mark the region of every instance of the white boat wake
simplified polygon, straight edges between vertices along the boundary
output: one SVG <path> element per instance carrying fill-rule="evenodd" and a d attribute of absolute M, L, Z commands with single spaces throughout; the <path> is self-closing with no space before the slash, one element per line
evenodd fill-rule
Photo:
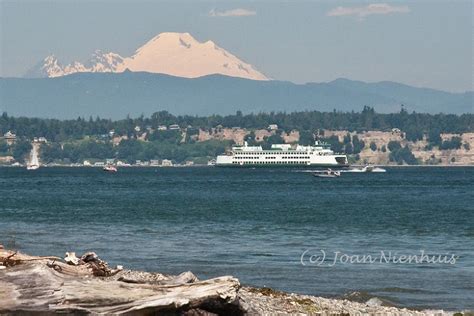
<path fill-rule="evenodd" d="M 366 167 L 358 168 L 354 167 L 350 169 L 346 170 L 342 170 L 342 172 L 353 173 L 383 173 L 387 170 L 379 167 L 368 166 L 364 166 Z"/>

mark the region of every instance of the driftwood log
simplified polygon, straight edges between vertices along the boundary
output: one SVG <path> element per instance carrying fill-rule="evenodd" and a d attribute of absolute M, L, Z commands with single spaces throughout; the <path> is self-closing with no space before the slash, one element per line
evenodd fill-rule
<path fill-rule="evenodd" d="M 6 250 L 0 244 L 0 315 L 19 314 L 23 315 L 36 314 L 46 315 L 60 313 L 74 314 L 181 315 L 310 315 L 453 315 L 442 311 L 417 311 L 385 305 L 381 300 L 373 299 L 366 302 L 358 302 L 287 293 L 264 288 L 241 287 L 237 278 L 227 276 L 206 280 L 198 280 L 196 276 L 190 272 L 185 272 L 177 276 L 172 276 L 156 273 L 125 270 L 120 267 L 111 268 L 94 253 L 87 253 L 79 258 L 73 253 L 67 253 L 65 260 L 55 257 L 37 257 Z M 466 315 L 473 315 L 468 313 L 458 313 Z"/>
<path fill-rule="evenodd" d="M 240 286 L 238 279 L 228 276 L 200 281 L 189 271 L 175 277 L 155 273 L 137 272 L 109 268 L 107 264 L 91 252 L 76 260 L 71 260 L 71 254 L 67 255 L 69 264 L 55 257 L 35 257 L 15 252 L 0 249 L 0 263 L 3 268 L 0 271 L 0 314 L 9 313 L 82 313 L 105 314 L 151 314 L 159 312 L 165 314 L 211 315 L 218 314 L 242 314 L 237 301 L 237 292 Z"/>

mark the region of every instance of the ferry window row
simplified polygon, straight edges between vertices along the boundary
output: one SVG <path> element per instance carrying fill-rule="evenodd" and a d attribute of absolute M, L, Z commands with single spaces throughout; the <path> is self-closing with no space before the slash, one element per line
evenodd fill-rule
<path fill-rule="evenodd" d="M 260 151 L 258 152 L 244 152 L 246 153 L 240 152 L 236 152 L 233 154 L 238 155 L 263 155 L 267 154 L 276 155 L 294 155 L 309 154 L 306 152 L 296 152 L 280 151 L 282 152 L 274 151 Z M 308 153 L 311 154 L 313 154 L 313 152 Z"/>
<path fill-rule="evenodd" d="M 282 161 L 278 162 L 274 161 L 245 161 L 241 162 L 233 161 L 232 164 L 307 164 L 307 162 L 299 161 Z"/>
<path fill-rule="evenodd" d="M 282 159 L 310 159 L 310 156 L 297 156 L 293 157 L 291 156 L 289 157 L 283 156 Z M 261 157 L 256 157 L 248 156 L 250 157 L 244 156 L 236 156 L 233 158 L 238 159 L 258 159 Z M 266 156 L 265 159 L 270 160 L 276 159 L 278 157 L 272 156 Z"/>

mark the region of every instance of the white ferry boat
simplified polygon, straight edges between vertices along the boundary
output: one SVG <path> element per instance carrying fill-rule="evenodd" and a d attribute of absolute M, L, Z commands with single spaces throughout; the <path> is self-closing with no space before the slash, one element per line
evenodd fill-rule
<path fill-rule="evenodd" d="M 346 155 L 342 154 L 335 154 L 330 148 L 330 144 L 322 143 L 317 141 L 314 146 L 307 146 L 284 144 L 273 144 L 269 150 L 265 150 L 260 146 L 248 146 L 246 141 L 243 146 L 234 146 L 226 154 L 217 156 L 215 165 L 219 167 L 311 167 L 344 167 L 348 166 L 348 161 Z"/>

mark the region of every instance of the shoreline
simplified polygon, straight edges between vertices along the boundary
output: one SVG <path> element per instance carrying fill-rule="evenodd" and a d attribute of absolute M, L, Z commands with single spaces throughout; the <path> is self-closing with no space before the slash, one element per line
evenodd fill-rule
<path fill-rule="evenodd" d="M 174 315 L 264 315 L 270 314 L 331 315 L 389 314 L 394 315 L 454 315 L 455 312 L 440 310 L 420 310 L 388 306 L 380 299 L 374 297 L 363 303 L 341 298 L 329 298 L 283 292 L 264 287 L 260 288 L 241 285 L 238 279 L 231 276 L 224 276 L 202 281 L 189 271 L 176 276 L 165 275 L 159 273 L 127 270 L 120 266 L 112 268 L 94 253 L 89 252 L 78 258 L 74 253 L 66 253 L 66 258 L 32 256 L 5 249 L 0 245 L 0 314 L 14 314 L 20 312 L 42 312 L 47 313 L 68 312 L 93 313 L 129 313 L 136 314 L 164 312 Z M 467 315 L 471 312 L 463 311 L 455 315 Z"/>

